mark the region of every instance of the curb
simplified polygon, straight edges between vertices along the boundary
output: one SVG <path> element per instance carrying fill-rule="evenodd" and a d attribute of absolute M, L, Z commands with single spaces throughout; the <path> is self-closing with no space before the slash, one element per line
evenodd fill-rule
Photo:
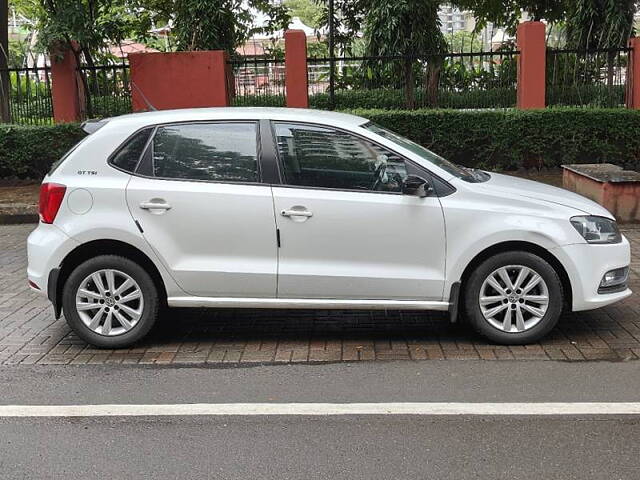
<path fill-rule="evenodd" d="M 38 214 L 28 213 L 22 214 L 0 214 L 0 225 L 28 224 L 38 223 L 39 219 Z"/>

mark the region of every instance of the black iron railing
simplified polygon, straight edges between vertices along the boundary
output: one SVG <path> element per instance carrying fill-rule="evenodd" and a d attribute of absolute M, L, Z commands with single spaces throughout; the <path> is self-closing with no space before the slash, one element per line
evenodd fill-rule
<path fill-rule="evenodd" d="M 569 49 L 548 49 L 546 59 L 546 97 L 548 106 L 615 107 L 625 107 L 625 93 L 627 84 L 630 48 L 624 48 L 583 50 Z"/>
<path fill-rule="evenodd" d="M 80 92 L 84 92 L 84 98 L 83 113 L 86 118 L 101 118 L 130 113 L 132 109 L 129 65 L 124 62 L 119 63 L 90 66 L 84 65 L 78 68 L 81 86 Z"/>
<path fill-rule="evenodd" d="M 518 51 L 512 50 L 501 51 L 473 52 L 404 56 L 373 56 L 313 57 L 307 59 L 310 102 L 312 107 L 329 109 L 360 108 L 383 108 L 387 109 L 414 108 L 508 108 L 516 105 L 516 68 Z M 331 76 L 332 65 L 335 70 Z"/>
<path fill-rule="evenodd" d="M 9 83 L 8 92 L 0 92 L 1 95 L 8 97 L 9 119 L 12 123 L 32 125 L 44 125 L 53 123 L 53 112 L 51 90 L 51 75 L 49 66 L 21 68 L 9 68 L 2 71 L 2 75 L 8 75 Z"/>
<path fill-rule="evenodd" d="M 250 58 L 242 57 L 232 59 L 228 62 L 232 73 L 233 83 L 230 87 L 232 95 L 232 105 L 241 106 L 285 106 L 285 64 L 284 59 L 270 58 Z"/>

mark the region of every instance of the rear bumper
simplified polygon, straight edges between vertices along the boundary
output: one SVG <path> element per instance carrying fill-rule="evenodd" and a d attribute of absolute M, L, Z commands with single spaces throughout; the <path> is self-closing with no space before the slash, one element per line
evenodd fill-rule
<path fill-rule="evenodd" d="M 560 261 L 564 265 L 570 280 L 572 288 L 572 311 L 580 311 L 598 308 L 614 303 L 626 298 L 632 294 L 630 289 L 626 288 L 614 293 L 598 294 L 598 288 L 605 272 L 630 265 L 630 247 L 627 239 L 623 237 L 623 241 L 618 244 L 607 245 L 575 244 L 555 248 L 551 251 Z"/>
<path fill-rule="evenodd" d="M 27 274 L 28 280 L 34 283 L 39 288 L 30 287 L 35 291 L 50 298 L 50 282 L 57 281 L 57 274 L 50 274 L 54 269 L 58 269 L 63 260 L 79 243 L 67 236 L 64 232 L 54 225 L 41 223 L 29 236 L 27 242 L 28 265 L 27 270 Z"/>

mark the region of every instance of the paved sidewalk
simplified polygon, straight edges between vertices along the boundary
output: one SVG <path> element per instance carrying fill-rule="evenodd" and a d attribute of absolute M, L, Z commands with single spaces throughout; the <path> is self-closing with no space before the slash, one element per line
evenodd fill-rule
<path fill-rule="evenodd" d="M 168 311 L 149 339 L 132 349 L 112 351 L 91 348 L 71 333 L 64 320 L 54 320 L 50 302 L 27 289 L 26 279 L 26 238 L 34 225 L 7 225 L 0 228 L 0 364 L 230 364 L 326 362 L 372 360 L 478 359 L 493 360 L 517 359 L 588 360 L 630 360 L 640 358 L 640 294 L 635 294 L 624 302 L 595 311 L 567 315 L 544 341 L 537 345 L 510 347 L 491 345 L 462 325 L 450 325 L 446 316 L 438 313 L 245 310 L 208 310 L 174 309 Z M 640 257 L 633 256 L 631 278 L 632 288 L 640 293 Z M 640 227 L 625 228 L 634 253 L 640 251 Z"/>

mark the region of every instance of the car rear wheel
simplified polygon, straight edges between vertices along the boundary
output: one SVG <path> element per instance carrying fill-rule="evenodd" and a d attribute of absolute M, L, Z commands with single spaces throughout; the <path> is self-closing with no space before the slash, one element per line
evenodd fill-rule
<path fill-rule="evenodd" d="M 562 284 L 556 271 L 547 261 L 532 253 L 519 251 L 497 254 L 481 263 L 470 276 L 466 284 L 464 300 L 465 311 L 471 324 L 478 333 L 495 342 L 503 344 L 524 344 L 538 341 L 556 325 L 562 312 L 563 300 Z"/>
<path fill-rule="evenodd" d="M 132 260 L 114 255 L 103 255 L 83 262 L 72 271 L 64 286 L 63 297 L 63 311 L 68 324 L 80 338 L 93 345 L 104 348 L 121 348 L 130 346 L 145 336 L 154 325 L 158 314 L 158 294 L 153 280 L 145 270 Z"/>

